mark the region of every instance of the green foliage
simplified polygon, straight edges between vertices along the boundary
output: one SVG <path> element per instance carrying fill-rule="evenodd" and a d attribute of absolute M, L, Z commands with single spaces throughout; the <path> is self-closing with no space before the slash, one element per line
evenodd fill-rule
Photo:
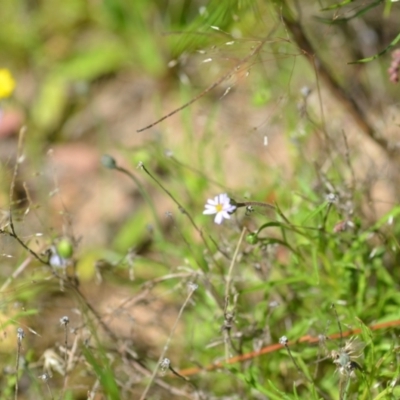
<path fill-rule="evenodd" d="M 90 364 L 94 371 L 101 384 L 101 386 L 105 393 L 107 397 L 111 400 L 117 400 L 121 398 L 120 392 L 112 369 L 109 363 L 109 359 L 103 351 L 99 351 L 97 359 L 91 351 L 87 349 L 83 349 L 83 353 L 85 357 L 87 362 Z"/>
<path fill-rule="evenodd" d="M 369 62 L 374 60 L 381 56 L 387 52 L 395 46 L 400 40 L 400 32 L 390 43 L 389 45 L 377 54 L 373 56 L 359 60 L 355 61 L 349 64 L 364 63 Z"/>
<path fill-rule="evenodd" d="M 371 120 L 395 137 L 396 122 L 383 112 L 394 105 L 384 78 L 384 54 L 400 42 L 399 27 L 386 24 L 390 34 L 380 35 L 382 22 L 370 21 L 371 11 L 397 22 L 398 10 L 380 2 L 341 1 L 298 2 L 296 10 L 283 0 L 273 2 L 226 0 L 168 2 L 140 0 L 65 1 L 44 0 L 30 3 L 1 2 L 0 46 L 4 49 L 0 61 L 14 73 L 18 88 L 3 110 L 18 110 L 28 131 L 25 142 L 8 133 L 1 137 L 1 165 L 0 222 L 2 265 L 0 292 L 3 365 L 0 389 L 5 397 L 77 399 L 97 391 L 110 399 L 141 398 L 194 398 L 202 393 L 208 398 L 331 399 L 398 399 L 400 298 L 399 294 L 400 216 L 396 146 L 384 147 L 365 127 L 369 118 L 356 128 L 346 99 L 362 100 Z M 211 215 L 201 215 L 205 201 L 225 192 L 237 208 L 218 226 Z M 140 134 L 136 130 L 188 102 L 192 105 Z M 363 27 L 373 30 L 377 41 L 371 56 L 362 53 L 367 47 Z M 160 354 L 170 359 L 172 370 L 152 375 Z M 53 269 L 48 260 L 55 248 L 65 264 Z M 330 69 L 351 89 L 326 79 Z M 359 58 L 357 70 L 347 64 L 349 55 Z M 306 53 L 307 36 L 315 52 Z M 341 105 L 331 93 L 343 93 Z M 381 194 L 375 183 L 387 183 Z M 14 332 L 23 325 L 24 338 Z M 19 153 L 10 157 L 7 145 Z M 383 68 L 371 69 L 373 59 Z M 330 68 L 320 69 L 324 59 Z M 369 150 L 378 143 L 380 152 Z M 382 193 L 392 200 L 379 200 Z"/>

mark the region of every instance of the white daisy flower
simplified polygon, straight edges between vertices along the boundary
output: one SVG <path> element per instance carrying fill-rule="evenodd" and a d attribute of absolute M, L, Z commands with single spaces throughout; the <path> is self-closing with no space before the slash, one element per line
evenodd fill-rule
<path fill-rule="evenodd" d="M 213 199 L 208 199 L 203 214 L 209 215 L 216 214 L 214 221 L 217 224 L 221 224 L 224 218 L 227 219 L 231 219 L 229 214 L 233 212 L 237 207 L 231 204 L 230 203 L 230 199 L 226 193 L 217 196 Z"/>

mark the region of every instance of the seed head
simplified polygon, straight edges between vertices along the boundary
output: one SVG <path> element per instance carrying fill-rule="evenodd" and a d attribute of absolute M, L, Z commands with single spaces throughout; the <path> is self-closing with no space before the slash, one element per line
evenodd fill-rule
<path fill-rule="evenodd" d="M 168 369 L 170 368 L 170 364 L 171 364 L 169 359 L 168 358 L 164 358 L 160 363 L 160 367 L 162 374 L 165 374 Z"/>
<path fill-rule="evenodd" d="M 18 328 L 17 331 L 17 338 L 20 343 L 25 336 L 24 330 L 22 328 Z"/>
<path fill-rule="evenodd" d="M 188 290 L 191 292 L 195 292 L 193 291 L 197 290 L 198 286 L 196 283 L 190 282 L 187 284 Z"/>
<path fill-rule="evenodd" d="M 280 336 L 279 343 L 282 345 L 286 346 L 288 343 L 289 342 L 287 337 L 286 336 L 282 336 L 281 338 Z"/>
<path fill-rule="evenodd" d="M 64 317 L 60 318 L 60 324 L 66 327 L 69 323 L 69 317 L 67 316 L 62 316 Z"/>
<path fill-rule="evenodd" d="M 331 352 L 331 357 L 338 370 L 341 375 L 346 375 L 351 377 L 355 377 L 355 370 L 357 369 L 362 370 L 361 366 L 354 360 L 361 357 L 364 344 L 352 338 L 346 342 L 344 347 L 340 348 L 339 350 L 335 350 Z"/>

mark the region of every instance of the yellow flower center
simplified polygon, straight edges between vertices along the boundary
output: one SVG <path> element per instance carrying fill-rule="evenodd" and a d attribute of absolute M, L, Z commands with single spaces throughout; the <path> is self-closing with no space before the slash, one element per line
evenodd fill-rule
<path fill-rule="evenodd" d="M 215 207 L 217 212 L 219 212 L 223 211 L 223 205 L 221 204 L 217 204 Z"/>

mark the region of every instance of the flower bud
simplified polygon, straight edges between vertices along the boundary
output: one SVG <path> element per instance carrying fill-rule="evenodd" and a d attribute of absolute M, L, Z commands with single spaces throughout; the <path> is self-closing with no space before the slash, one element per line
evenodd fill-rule
<path fill-rule="evenodd" d="M 101 160 L 101 164 L 106 168 L 111 169 L 115 169 L 117 166 L 115 159 L 109 155 L 105 154 L 106 155 L 102 155 Z"/>
<path fill-rule="evenodd" d="M 56 247 L 57 251 L 57 252 L 61 257 L 67 259 L 71 257 L 73 253 L 73 246 L 70 240 L 66 238 L 64 238 L 60 240 Z"/>
<path fill-rule="evenodd" d="M 258 243 L 258 238 L 256 233 L 251 233 L 247 235 L 246 238 L 247 243 L 254 245 Z"/>

